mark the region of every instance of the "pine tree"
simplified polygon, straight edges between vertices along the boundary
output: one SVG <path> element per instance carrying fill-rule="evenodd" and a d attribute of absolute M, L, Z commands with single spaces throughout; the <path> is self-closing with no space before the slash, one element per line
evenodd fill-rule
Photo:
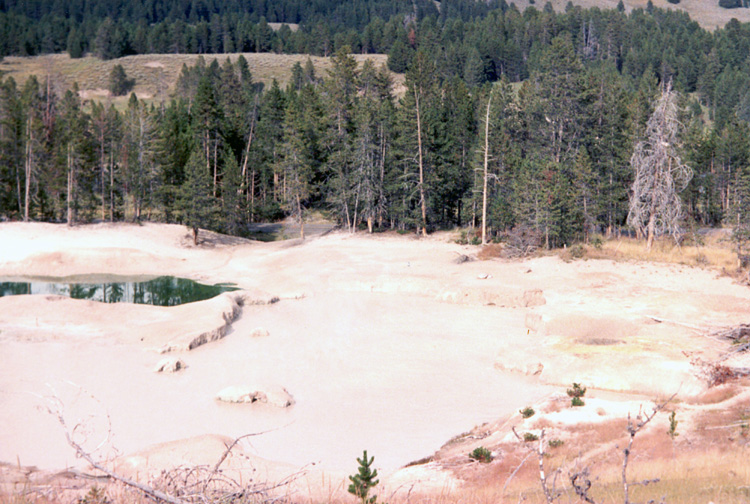
<path fill-rule="evenodd" d="M 206 168 L 205 161 L 200 150 L 195 150 L 191 155 L 185 168 L 185 181 L 181 187 L 179 197 L 179 205 L 182 215 L 182 222 L 192 231 L 194 245 L 198 245 L 199 232 L 200 228 L 211 228 L 215 214 L 214 208 L 215 200 L 211 196 L 211 182 L 209 173 Z"/>
<path fill-rule="evenodd" d="M 78 212 L 81 205 L 79 185 L 79 177 L 87 173 L 87 169 L 90 159 L 90 147 L 88 135 L 88 126 L 89 118 L 82 110 L 82 106 L 76 85 L 73 90 L 67 90 L 61 103 L 60 120 L 57 125 L 60 129 L 59 157 L 64 159 L 67 183 L 66 188 L 66 219 L 69 226 L 74 225 L 78 219 Z"/>
<path fill-rule="evenodd" d="M 242 201 L 240 197 L 241 191 L 241 176 L 238 164 L 230 149 L 225 149 L 223 158 L 224 170 L 222 180 L 222 185 L 223 227 L 226 232 L 231 235 L 238 235 L 242 218 L 241 205 Z"/>
<path fill-rule="evenodd" d="M 376 479 L 378 474 L 376 470 L 370 468 L 374 460 L 374 456 L 368 459 L 367 452 L 368 451 L 364 450 L 362 458 L 356 458 L 359 465 L 357 475 L 348 476 L 352 483 L 348 488 L 348 492 L 360 499 L 362 504 L 375 504 L 377 500 L 377 496 L 375 495 L 368 497 L 370 489 L 376 486 L 380 481 Z"/>
<path fill-rule="evenodd" d="M 122 65 L 118 64 L 113 67 L 109 77 L 109 91 L 114 96 L 123 96 L 129 92 L 133 87 L 136 82 L 128 77 Z"/>

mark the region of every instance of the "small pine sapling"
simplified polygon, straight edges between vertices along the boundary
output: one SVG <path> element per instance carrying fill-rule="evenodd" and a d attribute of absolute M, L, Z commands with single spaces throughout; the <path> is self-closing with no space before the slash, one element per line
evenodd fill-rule
<path fill-rule="evenodd" d="M 535 410 L 534 409 L 530 407 L 526 407 L 525 409 L 519 410 L 519 412 L 522 416 L 524 419 L 529 418 L 535 414 Z"/>
<path fill-rule="evenodd" d="M 469 455 L 470 459 L 476 460 L 483 463 L 488 463 L 492 461 L 493 457 L 491 451 L 481 445 L 480 447 L 474 449 Z"/>
<path fill-rule="evenodd" d="M 676 419 L 676 412 L 672 411 L 669 417 L 670 426 L 667 432 L 670 437 L 673 441 L 679 434 L 676 429 L 679 422 Z"/>
<path fill-rule="evenodd" d="M 368 459 L 367 452 L 365 449 L 362 458 L 357 458 L 357 462 L 359 463 L 358 474 L 349 477 L 351 483 L 348 488 L 348 492 L 360 499 L 362 504 L 375 504 L 377 499 L 376 494 L 368 499 L 368 494 L 371 488 L 375 486 L 380 482 L 377 479 L 377 470 L 370 468 L 374 460 L 374 456 Z"/>
<path fill-rule="evenodd" d="M 567 394 L 571 399 L 571 406 L 584 406 L 585 404 L 582 398 L 585 394 L 587 390 L 586 387 L 582 387 L 579 383 L 573 383 L 573 389 L 567 389 Z"/>

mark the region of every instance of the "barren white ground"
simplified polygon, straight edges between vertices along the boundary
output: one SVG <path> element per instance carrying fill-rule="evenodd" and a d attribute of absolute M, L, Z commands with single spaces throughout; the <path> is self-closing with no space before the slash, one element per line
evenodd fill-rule
<path fill-rule="evenodd" d="M 111 419 L 112 446 L 124 454 L 142 452 L 156 461 L 159 450 L 151 445 L 205 435 L 235 436 L 271 430 L 242 444 L 245 453 L 295 466 L 308 466 L 342 475 L 355 471 L 355 458 L 366 448 L 384 473 L 435 452 L 446 440 L 483 422 L 497 420 L 564 388 L 574 381 L 586 383 L 595 397 L 598 389 L 645 395 L 694 394 L 703 387 L 690 360 L 715 356 L 720 346 L 699 332 L 678 324 L 655 322 L 653 317 L 705 327 L 745 323 L 750 291 L 713 272 L 688 267 L 602 261 L 564 262 L 554 257 L 517 261 L 454 262 L 459 254 L 475 254 L 479 249 L 451 243 L 447 234 L 427 238 L 335 234 L 302 242 L 257 243 L 211 234 L 203 245 L 194 248 L 184 227 L 164 225 L 94 225 L 71 228 L 49 224 L 4 223 L 0 225 L 0 276 L 62 276 L 78 274 L 177 275 L 207 282 L 234 282 L 245 290 L 247 300 L 281 299 L 276 304 L 246 305 L 224 338 L 193 349 L 173 352 L 189 366 L 177 374 L 155 374 L 152 367 L 163 357 L 155 350 L 224 324 L 222 301 L 210 301 L 173 308 L 104 304 L 42 296 L 0 297 L 0 460 L 55 469 L 78 463 L 54 419 L 39 408 L 53 389 L 63 399 L 71 426 L 83 420 L 90 426 L 89 445 L 96 445 Z M 297 401 L 287 410 L 260 404 L 219 404 L 213 397 L 225 386 L 254 384 L 283 385 Z M 182 441 L 176 445 L 186 452 L 201 443 Z M 270 332 L 265 338 L 250 337 L 258 326 Z M 411 474 L 408 469 L 392 480 L 401 482 Z"/>

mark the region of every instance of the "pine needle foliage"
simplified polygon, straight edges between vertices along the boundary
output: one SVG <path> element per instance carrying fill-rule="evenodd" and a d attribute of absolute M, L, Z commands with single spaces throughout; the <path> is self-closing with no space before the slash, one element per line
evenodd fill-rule
<path fill-rule="evenodd" d="M 362 504 L 375 504 L 377 500 L 377 496 L 368 497 L 370 489 L 376 486 L 380 481 L 376 479 L 378 474 L 376 469 L 370 469 L 374 460 L 374 456 L 368 459 L 367 451 L 364 449 L 362 458 L 357 458 L 357 462 L 359 463 L 358 472 L 356 475 L 349 476 L 350 481 L 352 482 L 348 488 L 348 492 L 360 499 Z"/>

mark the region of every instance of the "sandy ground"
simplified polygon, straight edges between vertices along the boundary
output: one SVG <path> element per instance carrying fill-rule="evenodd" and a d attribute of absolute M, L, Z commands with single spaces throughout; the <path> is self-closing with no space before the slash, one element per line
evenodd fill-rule
<path fill-rule="evenodd" d="M 333 234 L 312 240 L 260 243 L 210 234 L 195 248 L 184 227 L 164 225 L 94 225 L 71 228 L 49 224 L 1 223 L 0 228 L 0 277 L 94 274 L 142 275 L 169 274 L 209 282 L 235 282 L 243 292 L 175 308 L 103 304 L 44 296 L 0 297 L 0 460 L 52 469 L 79 464 L 54 419 L 44 412 L 45 398 L 55 393 L 65 405 L 68 425 L 87 424 L 86 444 L 93 449 L 109 430 L 115 435 L 98 455 L 132 454 L 117 463 L 138 473 L 169 466 L 169 448 L 157 444 L 184 439 L 177 447 L 212 445 L 187 460 L 215 459 L 225 437 L 270 430 L 240 443 L 246 461 L 258 471 L 260 457 L 282 463 L 261 465 L 269 479 L 303 466 L 309 477 L 300 488 L 311 493 L 311 479 L 322 496 L 344 491 L 342 480 L 356 468 L 355 458 L 367 448 L 386 477 L 386 488 L 446 489 L 461 483 L 452 475 L 430 465 L 397 469 L 436 451 L 451 437 L 486 422 L 504 422 L 522 408 L 563 392 L 573 381 L 586 384 L 594 396 L 620 391 L 622 401 L 677 394 L 685 398 L 705 390 L 691 361 L 713 358 L 727 346 L 690 327 L 723 327 L 746 322 L 750 291 L 711 271 L 682 266 L 602 261 L 563 262 L 557 256 L 518 261 L 455 261 L 460 254 L 475 255 L 478 248 L 453 244 L 447 234 L 426 238 Z M 297 402 L 285 410 L 266 404 L 243 405 L 219 403 L 213 398 L 222 387 L 252 385 L 285 387 Z M 172 375 L 152 372 L 166 349 L 184 361 L 188 368 Z M 264 338 L 250 336 L 259 327 L 269 332 Z"/>

